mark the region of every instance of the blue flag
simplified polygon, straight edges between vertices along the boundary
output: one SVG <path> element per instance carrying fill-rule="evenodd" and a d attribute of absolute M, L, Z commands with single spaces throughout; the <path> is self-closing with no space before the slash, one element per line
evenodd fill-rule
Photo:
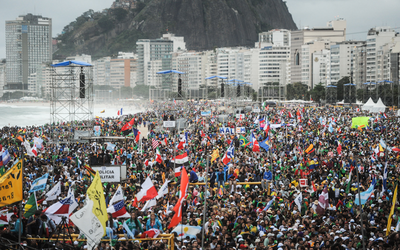
<path fill-rule="evenodd" d="M 34 180 L 29 191 L 29 192 L 33 192 L 43 190 L 45 189 L 47 181 L 49 174 L 47 173 L 41 177 L 38 178 Z"/>
<path fill-rule="evenodd" d="M 270 147 L 269 137 L 266 138 L 268 139 L 264 139 L 266 140 L 260 142 L 259 145 L 261 147 L 267 151 L 269 151 Z"/>

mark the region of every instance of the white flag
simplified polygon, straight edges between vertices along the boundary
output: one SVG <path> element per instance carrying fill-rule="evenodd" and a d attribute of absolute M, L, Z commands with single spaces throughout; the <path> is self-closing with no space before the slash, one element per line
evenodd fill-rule
<path fill-rule="evenodd" d="M 161 198 L 166 194 L 168 194 L 168 183 L 171 181 L 167 180 L 166 180 L 162 186 L 160 188 L 158 192 L 158 194 L 156 198 L 156 199 L 160 199 Z"/>
<path fill-rule="evenodd" d="M 117 190 L 109 202 L 109 205 L 113 205 L 116 202 L 122 200 L 124 200 L 124 196 L 123 191 L 121 187 L 121 186 L 120 184 Z"/>
<path fill-rule="evenodd" d="M 156 205 L 157 204 L 156 199 L 157 198 L 153 198 L 153 199 L 147 201 L 145 205 L 142 209 L 141 212 L 144 212 L 148 209 Z"/>
<path fill-rule="evenodd" d="M 46 195 L 46 201 L 49 201 L 57 199 L 57 198 L 61 193 L 61 182 L 58 182 Z"/>
<path fill-rule="evenodd" d="M 294 201 L 298 208 L 299 212 L 301 212 L 302 195 L 302 193 L 300 193 L 295 199 Z"/>
<path fill-rule="evenodd" d="M 87 238 L 88 249 L 94 249 L 100 242 L 104 234 L 104 229 L 100 221 L 93 212 L 93 207 L 94 201 L 90 200 L 88 196 L 86 196 L 86 203 L 84 207 L 83 207 L 75 213 L 70 216 L 70 219 L 79 229 Z"/>
<path fill-rule="evenodd" d="M 32 151 L 32 149 L 28 141 L 26 139 L 23 144 L 25 148 L 28 155 L 29 156 L 31 156 L 36 157 L 36 156 Z"/>

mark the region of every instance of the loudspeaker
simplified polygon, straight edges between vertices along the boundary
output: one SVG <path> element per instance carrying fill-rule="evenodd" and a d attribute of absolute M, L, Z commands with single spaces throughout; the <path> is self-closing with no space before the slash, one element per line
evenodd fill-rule
<path fill-rule="evenodd" d="M 224 84 L 222 81 L 221 88 L 221 96 L 223 99 L 224 95 Z"/>
<path fill-rule="evenodd" d="M 79 77 L 80 81 L 79 79 L 80 84 L 79 89 L 79 97 L 81 98 L 85 98 L 85 77 L 84 73 L 80 73 Z"/>
<path fill-rule="evenodd" d="M 178 94 L 181 98 L 182 94 L 182 81 L 180 77 L 178 80 Z"/>

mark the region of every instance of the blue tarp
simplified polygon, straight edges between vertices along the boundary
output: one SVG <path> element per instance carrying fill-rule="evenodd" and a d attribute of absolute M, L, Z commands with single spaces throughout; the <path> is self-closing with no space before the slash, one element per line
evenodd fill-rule
<path fill-rule="evenodd" d="M 59 63 L 51 65 L 51 66 L 56 67 L 63 67 L 68 66 L 72 64 L 82 66 L 92 66 L 91 64 L 84 62 L 72 60 L 70 61 L 66 61 Z"/>
<path fill-rule="evenodd" d="M 227 79 L 227 77 L 221 76 L 215 75 L 217 76 L 211 76 L 204 79 L 208 79 L 219 78 L 222 79 Z"/>
<path fill-rule="evenodd" d="M 167 70 L 163 71 L 157 72 L 157 74 L 167 74 L 174 73 L 181 74 L 185 74 L 185 72 L 181 72 L 176 70 Z"/>
<path fill-rule="evenodd" d="M 355 84 L 349 83 L 348 84 L 344 84 L 344 86 L 355 86 Z"/>

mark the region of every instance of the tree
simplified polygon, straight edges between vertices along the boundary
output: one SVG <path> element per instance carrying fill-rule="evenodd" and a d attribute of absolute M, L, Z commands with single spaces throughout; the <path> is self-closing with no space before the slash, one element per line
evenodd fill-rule
<path fill-rule="evenodd" d="M 145 85 L 136 85 L 133 89 L 133 93 L 135 96 L 139 96 L 144 98 L 148 98 L 149 96 L 149 86 Z"/>
<path fill-rule="evenodd" d="M 121 90 L 121 98 L 125 99 L 128 98 L 132 98 L 132 94 L 133 90 L 131 87 L 123 86 L 122 85 L 120 92 Z"/>
<path fill-rule="evenodd" d="M 344 77 L 338 81 L 336 85 L 337 87 L 337 100 L 340 101 L 344 99 L 344 84 L 350 83 L 350 78 L 347 76 Z"/>
<path fill-rule="evenodd" d="M 314 87 L 309 93 L 311 96 L 311 97 L 315 102 L 320 103 L 321 100 L 325 99 L 325 87 L 321 84 L 323 83 L 320 83 Z"/>
<path fill-rule="evenodd" d="M 288 100 L 297 99 L 307 100 L 309 99 L 308 86 L 299 82 L 295 82 L 297 83 L 289 84 L 287 86 L 287 93 L 286 97 Z"/>
<path fill-rule="evenodd" d="M 128 11 L 122 8 L 116 8 L 111 10 L 113 11 L 111 12 L 115 19 L 120 22 L 121 21 L 125 19 L 128 13 Z"/>

